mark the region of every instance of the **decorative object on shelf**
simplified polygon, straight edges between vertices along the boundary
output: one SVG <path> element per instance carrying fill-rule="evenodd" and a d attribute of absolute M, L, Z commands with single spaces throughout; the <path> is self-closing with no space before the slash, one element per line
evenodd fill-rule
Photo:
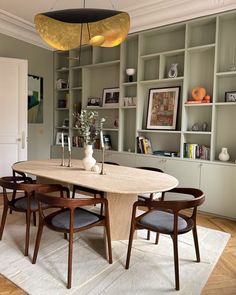
<path fill-rule="evenodd" d="M 69 126 L 69 120 L 70 119 L 66 118 L 63 120 L 63 124 L 62 127 L 64 127 L 68 128 Z"/>
<path fill-rule="evenodd" d="M 107 135 L 103 135 L 103 139 L 104 145 L 105 150 L 111 150 L 112 148 L 111 140 L 110 135 L 106 134 Z"/>
<path fill-rule="evenodd" d="M 192 90 L 192 98 L 197 101 L 202 101 L 203 99 L 206 95 L 206 89 L 204 87 L 198 86 L 196 88 L 195 86 Z"/>
<path fill-rule="evenodd" d="M 101 103 L 102 99 L 98 97 L 90 97 L 89 99 L 88 97 L 87 107 L 97 107 L 101 106 Z"/>
<path fill-rule="evenodd" d="M 202 131 L 206 132 L 208 127 L 208 123 L 207 122 L 203 122 L 202 127 Z"/>
<path fill-rule="evenodd" d="M 200 124 L 198 123 L 194 123 L 192 126 L 192 131 L 200 131 L 201 129 Z"/>
<path fill-rule="evenodd" d="M 178 63 L 173 63 L 173 65 L 172 63 L 168 72 L 168 77 L 171 78 L 176 78 L 178 75 Z"/>
<path fill-rule="evenodd" d="M 226 92 L 225 95 L 225 102 L 236 102 L 236 91 L 231 91 L 233 92 Z"/>
<path fill-rule="evenodd" d="M 68 145 L 68 133 L 62 132 L 57 132 L 56 137 L 56 145 L 62 145 L 62 142 L 64 147 L 64 145 Z"/>
<path fill-rule="evenodd" d="M 28 75 L 28 123 L 43 123 L 43 79 L 44 78 L 33 75 Z"/>
<path fill-rule="evenodd" d="M 230 53 L 231 62 L 228 69 L 230 71 L 236 71 L 236 62 L 235 58 L 236 52 L 236 44 L 232 46 L 231 44 Z"/>
<path fill-rule="evenodd" d="M 129 82 L 133 82 L 133 76 L 135 75 L 136 71 L 136 69 L 132 68 L 128 68 L 126 69 L 126 73 L 128 76 L 128 80 Z"/>
<path fill-rule="evenodd" d="M 118 107 L 119 105 L 119 96 L 120 92 L 119 88 L 105 88 L 103 91 L 103 106 L 106 107 Z"/>
<path fill-rule="evenodd" d="M 150 89 L 149 92 L 148 115 L 147 113 L 147 129 L 165 129 L 174 130 L 176 129 L 177 115 L 178 107 L 178 103 L 180 95 L 181 86 L 176 87 L 162 88 Z"/>
<path fill-rule="evenodd" d="M 68 87 L 68 83 L 63 79 L 58 79 L 56 82 L 56 89 L 60 90 L 61 89 L 67 89 Z"/>
<path fill-rule="evenodd" d="M 119 128 L 119 118 L 117 117 L 114 122 L 114 126 L 115 128 Z"/>
<path fill-rule="evenodd" d="M 51 11 L 43 13 L 37 14 L 34 19 L 36 31 L 38 32 L 42 39 L 52 47 L 59 50 L 69 50 L 75 48 L 79 48 L 79 60 L 81 56 L 81 49 L 82 45 L 89 44 L 92 46 L 111 47 L 117 46 L 125 40 L 128 34 L 130 26 L 130 18 L 128 13 L 114 10 L 98 9 L 93 8 L 89 9 L 85 8 L 85 0 L 83 2 L 83 8 L 79 9 L 70 9 L 55 11 Z"/>
<path fill-rule="evenodd" d="M 208 93 L 207 96 L 206 94 L 202 101 L 203 102 L 210 103 L 211 101 L 211 97 Z"/>
<path fill-rule="evenodd" d="M 66 108 L 67 107 L 67 103 L 66 99 L 58 99 L 58 108 Z"/>
<path fill-rule="evenodd" d="M 219 154 L 219 160 L 221 161 L 225 161 L 225 162 L 229 160 L 230 158 L 230 156 L 228 152 L 228 149 L 224 147 L 222 147 L 221 152 Z"/>

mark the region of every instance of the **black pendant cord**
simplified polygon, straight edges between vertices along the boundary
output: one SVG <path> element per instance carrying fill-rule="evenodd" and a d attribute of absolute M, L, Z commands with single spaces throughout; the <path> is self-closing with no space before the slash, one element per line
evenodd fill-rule
<path fill-rule="evenodd" d="M 80 64 L 81 59 L 82 47 L 82 37 L 83 27 L 83 23 L 81 23 L 80 38 L 79 53 L 79 66 Z"/>

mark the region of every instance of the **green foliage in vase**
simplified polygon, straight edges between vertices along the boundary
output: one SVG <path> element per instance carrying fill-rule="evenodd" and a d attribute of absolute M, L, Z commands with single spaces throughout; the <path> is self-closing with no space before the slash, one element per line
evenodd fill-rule
<path fill-rule="evenodd" d="M 78 127 L 79 135 L 82 136 L 86 145 L 90 145 L 94 143 L 97 136 L 98 136 L 99 132 L 99 128 L 97 127 L 98 123 L 98 112 L 90 110 L 81 110 L 81 111 L 80 115 L 79 113 L 74 114 L 74 115 L 78 122 L 75 126 L 77 129 Z"/>

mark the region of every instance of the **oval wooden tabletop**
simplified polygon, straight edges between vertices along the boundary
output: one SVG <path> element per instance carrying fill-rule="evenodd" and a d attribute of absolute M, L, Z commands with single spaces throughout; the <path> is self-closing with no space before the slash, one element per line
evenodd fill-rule
<path fill-rule="evenodd" d="M 178 180 L 174 177 L 164 173 L 162 173 L 129 167 L 104 164 L 105 175 L 101 175 L 100 172 L 86 171 L 83 169 L 81 160 L 72 159 L 72 167 L 64 167 L 60 166 L 61 160 L 59 159 L 51 159 L 49 160 L 26 161 L 13 164 L 12 168 L 16 170 L 37 176 L 59 181 L 70 184 L 75 184 L 107 192 L 114 193 L 131 194 L 146 193 L 166 191 L 178 186 Z M 98 164 L 101 169 L 101 163 L 98 163 Z"/>

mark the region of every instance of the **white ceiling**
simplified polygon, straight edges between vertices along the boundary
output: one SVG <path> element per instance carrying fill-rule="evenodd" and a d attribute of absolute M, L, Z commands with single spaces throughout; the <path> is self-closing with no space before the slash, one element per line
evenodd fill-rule
<path fill-rule="evenodd" d="M 85 8 L 99 8 L 120 10 L 128 12 L 131 18 L 131 27 L 130 32 L 140 31 L 146 29 L 160 26 L 189 19 L 233 9 L 236 9 L 236 0 L 144 0 L 85 0 Z M 83 0 L 0 0 L 0 32 L 36 45 L 48 48 L 37 35 L 34 28 L 34 16 L 38 13 L 53 10 L 57 10 L 73 8 L 83 8 Z"/>

